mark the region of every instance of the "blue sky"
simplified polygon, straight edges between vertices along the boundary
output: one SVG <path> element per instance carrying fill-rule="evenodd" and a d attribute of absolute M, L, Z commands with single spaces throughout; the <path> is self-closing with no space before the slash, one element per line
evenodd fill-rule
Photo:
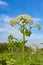
<path fill-rule="evenodd" d="M 32 33 L 34 33 L 30 36 L 32 37 L 26 38 L 30 41 L 26 44 L 29 45 L 31 43 L 33 43 L 34 45 L 34 43 L 41 47 L 43 47 L 43 46 L 38 43 L 43 42 L 43 0 L 0 0 L 0 42 L 6 42 L 7 40 L 7 36 L 10 34 L 12 34 L 18 38 L 21 39 L 21 34 L 19 30 L 16 30 L 19 28 L 16 26 L 13 28 L 11 27 L 9 23 L 10 23 L 10 19 L 11 19 L 17 16 L 22 14 L 26 14 L 30 15 L 33 19 L 34 20 L 34 24 L 40 23 L 41 27 L 42 27 L 40 31 L 36 30 L 37 29 L 32 29 Z"/>

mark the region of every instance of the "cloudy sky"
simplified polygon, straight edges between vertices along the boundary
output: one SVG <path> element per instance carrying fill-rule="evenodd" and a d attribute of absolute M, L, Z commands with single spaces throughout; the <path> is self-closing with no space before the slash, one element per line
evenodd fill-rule
<path fill-rule="evenodd" d="M 18 26 L 16 26 L 12 28 L 10 25 L 10 19 L 14 18 L 19 15 L 22 14 L 26 14 L 30 15 L 33 19 L 34 20 L 34 24 L 35 24 L 39 23 L 41 26 L 42 27 L 40 31 L 36 29 L 32 29 L 32 33 L 33 33 L 31 36 L 31 37 L 26 38 L 30 41 L 26 44 L 29 45 L 30 43 L 35 44 L 36 44 L 40 47 L 43 47 L 43 46 L 39 44 L 42 42 L 43 42 L 43 0 L 0 0 L 0 42 L 6 42 L 7 40 L 7 38 L 9 34 L 12 34 L 18 38 L 21 39 L 21 34 L 19 30 L 18 31 Z"/>

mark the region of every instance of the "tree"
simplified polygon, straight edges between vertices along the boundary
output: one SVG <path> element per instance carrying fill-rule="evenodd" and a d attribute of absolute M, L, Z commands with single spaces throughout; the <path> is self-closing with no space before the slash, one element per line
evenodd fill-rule
<path fill-rule="evenodd" d="M 22 48 L 22 65 L 24 65 L 24 46 L 26 39 L 25 41 L 25 37 L 30 36 L 32 34 L 31 29 L 34 28 L 38 28 L 40 31 L 41 27 L 40 24 L 35 25 L 37 26 L 32 26 L 33 22 L 32 18 L 30 16 L 23 14 L 25 15 L 22 15 L 18 16 L 10 21 L 10 24 L 12 27 L 16 25 L 17 23 L 20 27 L 20 32 L 21 32 L 23 37 Z M 27 29 L 26 25 L 29 25 Z"/>

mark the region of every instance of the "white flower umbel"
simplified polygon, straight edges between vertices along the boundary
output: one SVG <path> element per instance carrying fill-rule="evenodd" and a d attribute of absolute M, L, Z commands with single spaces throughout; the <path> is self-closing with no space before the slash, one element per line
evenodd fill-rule
<path fill-rule="evenodd" d="M 25 15 L 20 15 L 10 21 L 11 26 L 13 26 L 17 24 L 20 24 L 21 22 L 25 24 L 32 24 L 33 22 L 32 18 L 30 16 L 23 14 Z"/>

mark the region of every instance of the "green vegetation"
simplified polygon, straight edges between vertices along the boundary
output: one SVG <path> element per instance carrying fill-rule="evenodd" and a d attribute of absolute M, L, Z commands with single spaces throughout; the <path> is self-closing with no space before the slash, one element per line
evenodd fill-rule
<path fill-rule="evenodd" d="M 21 48 L 20 43 L 13 42 L 12 44 L 11 42 L 12 46 L 13 47 L 11 47 L 10 44 L 10 43 L 3 44 L 1 42 L 0 47 L 0 65 L 22 65 L 22 59 L 20 58 L 22 58 L 21 54 L 22 54 L 21 50 L 22 46 Z M 43 49 L 37 49 L 37 51 L 35 53 L 34 50 L 30 47 L 24 46 L 24 50 L 25 48 L 24 53 L 24 65 L 43 65 Z M 12 50 L 11 50 L 13 48 L 13 52 L 12 54 Z M 8 44 L 9 44 L 9 47 L 8 45 Z M 8 48 L 10 47 L 10 49 Z"/>

